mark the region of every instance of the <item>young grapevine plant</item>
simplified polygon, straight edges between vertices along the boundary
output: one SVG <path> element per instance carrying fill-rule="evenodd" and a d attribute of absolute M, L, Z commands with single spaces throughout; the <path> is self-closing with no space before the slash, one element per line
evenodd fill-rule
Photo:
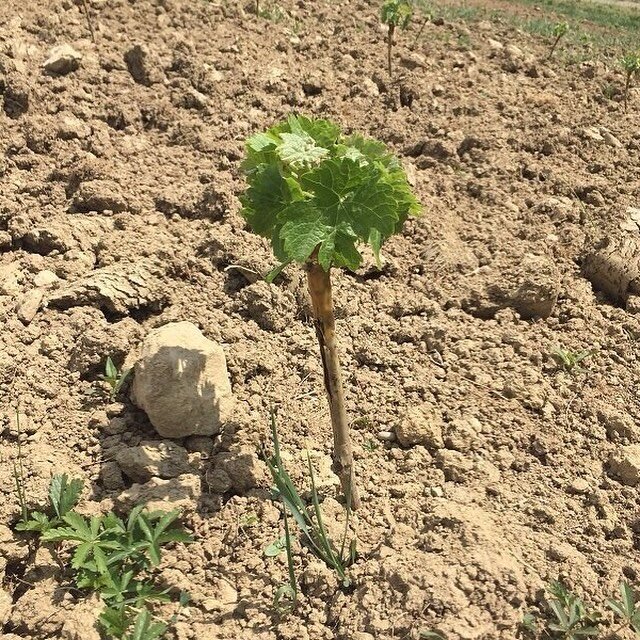
<path fill-rule="evenodd" d="M 561 39 L 568 33 L 569 29 L 568 23 L 564 22 L 562 23 L 558 23 L 553 27 L 553 31 L 554 41 L 548 55 L 548 60 L 552 57 L 555 50 Z"/>
<path fill-rule="evenodd" d="M 249 185 L 242 199 L 244 216 L 254 232 L 269 239 L 275 255 L 280 262 L 278 270 L 292 262 L 302 263 L 305 267 L 323 365 L 325 385 L 328 394 L 334 437 L 334 467 L 348 501 L 357 509 L 359 499 L 354 480 L 353 458 L 344 401 L 341 372 L 337 351 L 330 274 L 333 266 L 356 270 L 363 263 L 358 244 L 369 244 L 378 262 L 382 243 L 400 230 L 407 217 L 419 213 L 419 205 L 412 193 L 404 171 L 399 162 L 382 143 L 356 135 L 344 136 L 336 125 L 326 120 L 292 116 L 286 121 L 252 137 L 247 141 L 244 167 Z"/>
<path fill-rule="evenodd" d="M 387 38 L 387 64 L 389 76 L 392 77 L 392 52 L 394 35 L 397 28 L 405 29 L 410 24 L 413 14 L 413 7 L 412 0 L 385 0 L 382 5 L 380 17 L 382 23 L 388 25 Z"/>
<path fill-rule="evenodd" d="M 627 110 L 628 104 L 628 95 L 633 77 L 640 74 L 640 53 L 626 54 L 621 60 L 620 63 L 625 73 L 624 101 L 625 111 Z"/>

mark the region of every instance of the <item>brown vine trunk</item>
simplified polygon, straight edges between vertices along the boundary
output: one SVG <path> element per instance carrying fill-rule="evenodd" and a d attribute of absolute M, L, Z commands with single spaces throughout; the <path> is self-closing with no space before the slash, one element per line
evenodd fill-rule
<path fill-rule="evenodd" d="M 86 19 L 90 33 L 91 39 L 94 44 L 96 43 L 96 39 L 91 18 L 89 11 L 89 7 L 87 1 L 88 0 L 82 0 L 83 7 Z"/>
<path fill-rule="evenodd" d="M 562 35 L 558 35 L 560 36 L 556 36 L 556 38 L 554 42 L 548 55 L 547 59 L 551 59 L 556 48 L 562 37 Z"/>
<path fill-rule="evenodd" d="M 632 72 L 628 71 L 626 75 L 624 93 L 624 103 L 625 113 L 628 109 L 628 94 L 631 80 Z"/>
<path fill-rule="evenodd" d="M 345 406 L 341 370 L 337 349 L 330 274 L 321 267 L 314 254 L 306 265 L 308 286 L 312 304 L 317 338 L 319 343 L 323 367 L 325 387 L 328 397 L 334 440 L 333 469 L 340 481 L 343 492 L 352 509 L 357 509 L 360 503 L 359 496 L 355 481 L 353 454 Z"/>
<path fill-rule="evenodd" d="M 395 30 L 395 26 L 391 22 L 388 26 L 387 58 L 388 72 L 391 79 L 392 76 L 392 56 L 393 38 Z"/>

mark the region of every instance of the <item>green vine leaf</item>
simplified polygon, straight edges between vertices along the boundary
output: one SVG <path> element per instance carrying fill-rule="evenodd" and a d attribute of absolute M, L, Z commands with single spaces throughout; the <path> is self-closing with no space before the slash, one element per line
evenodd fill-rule
<path fill-rule="evenodd" d="M 385 240 L 398 231 L 409 216 L 420 213 L 420 206 L 412 193 L 402 166 L 382 143 L 358 135 L 342 136 L 337 126 L 328 121 L 291 116 L 286 122 L 251 137 L 246 144 L 247 155 L 243 165 L 249 185 L 242 199 L 243 207 L 242 213 L 254 232 L 269 239 L 275 255 L 281 263 L 305 262 L 314 257 L 326 271 L 335 265 L 356 270 L 363 260 L 357 245 L 369 243 L 378 261 L 380 248 Z"/>

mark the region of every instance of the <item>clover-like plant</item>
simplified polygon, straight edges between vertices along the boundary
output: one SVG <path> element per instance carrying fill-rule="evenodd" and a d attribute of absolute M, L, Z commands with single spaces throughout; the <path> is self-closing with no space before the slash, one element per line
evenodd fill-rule
<path fill-rule="evenodd" d="M 280 266 L 269 275 L 273 278 L 287 264 L 298 261 L 305 268 L 323 366 L 325 386 L 328 396 L 334 439 L 334 469 L 339 478 L 346 500 L 356 509 L 359 499 L 355 481 L 352 449 L 337 348 L 330 273 L 332 267 L 343 267 L 355 271 L 363 263 L 358 244 L 369 244 L 378 262 L 381 246 L 386 239 L 400 230 L 407 217 L 419 213 L 419 205 L 412 193 L 402 166 L 382 143 L 356 135 L 344 136 L 336 125 L 326 120 L 291 116 L 288 120 L 250 138 L 246 144 L 246 158 L 243 164 L 249 186 L 242 198 L 242 213 L 254 232 L 269 239 Z"/>
<path fill-rule="evenodd" d="M 620 63 L 625 73 L 624 101 L 625 109 L 626 110 L 628 106 L 628 93 L 633 77 L 640 74 L 640 53 L 626 54 L 620 61 Z"/>
<path fill-rule="evenodd" d="M 563 37 L 567 34 L 569 30 L 569 25 L 565 22 L 557 23 L 553 28 L 554 41 L 548 55 L 548 59 L 551 58 L 558 44 Z"/>
<path fill-rule="evenodd" d="M 385 0 L 382 5 L 380 17 L 382 23 L 388 25 L 387 38 L 387 64 L 389 76 L 392 77 L 392 52 L 394 35 L 397 28 L 405 29 L 410 24 L 413 14 L 413 7 L 412 0 Z"/>

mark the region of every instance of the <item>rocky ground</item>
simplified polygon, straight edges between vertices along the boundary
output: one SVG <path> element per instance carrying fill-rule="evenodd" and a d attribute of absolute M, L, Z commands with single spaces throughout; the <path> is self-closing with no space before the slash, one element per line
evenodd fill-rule
<path fill-rule="evenodd" d="M 168 551 L 160 576 L 169 586 L 191 592 L 191 605 L 180 612 L 169 636 L 180 640 L 226 638 L 367 640 L 417 637 L 421 629 L 435 629 L 451 640 L 513 640 L 524 612 L 544 608 L 542 586 L 557 577 L 599 606 L 623 578 L 640 588 L 640 425 L 638 342 L 640 327 L 635 286 L 640 217 L 640 92 L 632 91 L 626 112 L 620 94 L 625 81 L 614 59 L 596 52 L 580 63 L 561 48 L 547 61 L 548 41 L 516 31 L 507 21 L 470 23 L 435 19 L 412 50 L 417 26 L 398 36 L 397 77 L 389 81 L 376 3 L 281 2 L 260 19 L 234 2 L 170 0 L 88 0 L 95 41 L 91 40 L 81 1 L 8 0 L 0 9 L 0 358 L 0 620 L 5 638 L 93 638 L 96 603 L 72 591 L 45 548 L 31 558 L 23 538 L 11 530 L 20 515 L 11 473 L 18 454 L 18 408 L 29 505 L 43 505 L 51 475 L 62 471 L 85 480 L 82 511 L 125 510 L 138 501 L 181 508 L 196 543 Z M 239 215 L 243 140 L 293 111 L 336 119 L 344 128 L 381 138 L 402 158 L 425 212 L 386 246 L 384 269 L 335 274 L 338 329 L 363 502 L 354 524 L 361 556 L 351 570 L 353 589 L 341 590 L 333 573 L 297 546 L 295 567 L 303 589 L 296 613 L 280 620 L 271 606 L 275 589 L 286 580 L 285 557 L 265 558 L 263 548 L 283 533 L 280 512 L 269 499 L 269 478 L 256 450 L 268 434 L 268 409 L 276 407 L 286 464 L 301 487 L 307 481 L 302 449 L 309 448 L 319 474 L 327 520 L 341 519 L 336 478 L 330 473 L 330 427 L 317 348 L 300 271 L 292 267 L 272 286 L 258 277 L 274 265 L 267 243 L 249 233 Z M 118 364 L 138 362 L 154 329 L 174 323 L 214 358 L 226 357 L 232 397 L 218 368 L 207 379 L 224 406 L 202 436 L 153 429 L 141 376 L 133 404 L 127 390 L 113 403 L 99 380 L 107 354 Z M 627 247 L 623 266 L 602 265 L 592 256 L 604 236 Z M 550 355 L 557 348 L 594 351 L 573 374 L 561 369 Z M 175 399 L 157 415 L 191 410 Z"/>

